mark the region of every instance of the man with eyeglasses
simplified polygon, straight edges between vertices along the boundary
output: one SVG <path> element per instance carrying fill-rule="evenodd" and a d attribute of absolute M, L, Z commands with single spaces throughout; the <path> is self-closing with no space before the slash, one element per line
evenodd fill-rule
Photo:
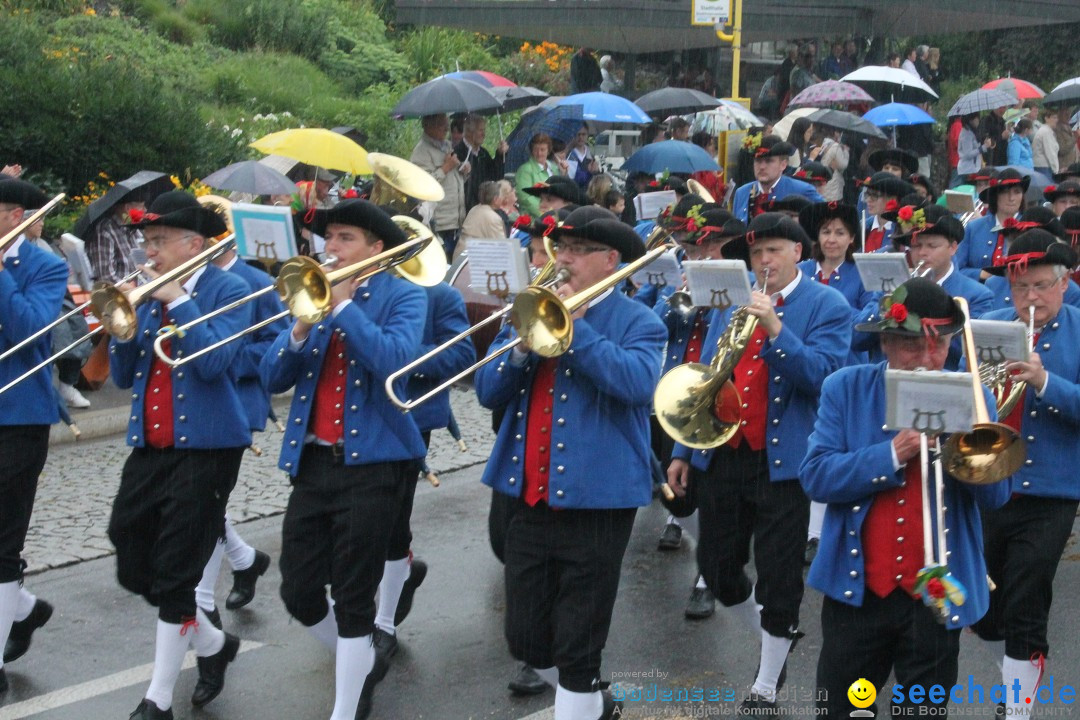
<path fill-rule="evenodd" d="M 137 332 L 131 340 L 110 339 L 110 373 L 117 387 L 133 390 L 127 443 L 133 448 L 124 466 L 109 525 L 109 536 L 116 549 L 118 580 L 123 587 L 146 598 L 158 611 L 154 667 L 149 689 L 131 717 L 141 720 L 172 719 L 173 690 L 189 645 L 195 649 L 200 674 L 191 703 L 201 708 L 223 690 L 226 667 L 238 653 L 239 639 L 217 628 L 195 602 L 195 589 L 224 529 L 225 507 L 236 481 L 244 449 L 251 444 L 251 429 L 235 379 L 234 365 L 245 341 L 229 342 L 183 367 L 172 369 L 155 354 L 154 341 L 160 328 L 185 324 L 247 295 L 250 289 L 242 279 L 209 263 L 160 287 L 137 311 Z M 143 271 L 152 278 L 175 269 L 207 248 L 208 240 L 227 231 L 223 218 L 184 191 L 171 191 L 156 197 L 145 214 L 135 212 L 132 225 L 143 230 L 148 258 L 155 266 Z M 178 334 L 162 346 L 172 359 L 194 353 L 251 325 L 251 306 L 242 305 Z"/>
<path fill-rule="evenodd" d="M 21 556 L 32 513 L 38 480 L 48 455 L 49 426 L 60 420 L 53 392 L 51 368 L 47 366 L 0 396 L 0 647 L 4 648 L 0 666 L 0 696 L 9 688 L 3 665 L 21 657 L 29 648 L 33 632 L 47 623 L 54 609 L 25 589 L 22 583 L 25 564 Z M 51 323 L 60 313 L 68 276 L 68 268 L 60 258 L 32 244 L 21 234 L 4 248 L 0 271 L 0 352 L 4 352 Z M 6 236 L 22 223 L 29 209 L 40 208 L 49 201 L 45 194 L 28 182 L 0 175 L 0 237 Z M 0 364 L 0 386 L 4 386 L 52 355 L 47 334 Z"/>
<path fill-rule="evenodd" d="M 1017 220 L 1006 219 L 1000 231 L 1007 244 L 1021 233 L 1035 229 L 1042 229 L 1052 234 L 1060 240 L 1068 242 L 1069 236 L 1064 220 L 1056 217 L 1051 209 L 1041 206 L 1033 206 L 1024 210 Z M 996 310 L 1013 307 L 1013 297 L 1007 276 L 990 274 L 985 280 L 984 286 L 992 292 L 994 302 L 992 310 Z M 1065 290 L 1064 299 L 1065 304 L 1080 307 L 1080 287 L 1070 276 Z M 1075 244 L 1069 243 L 1075 249 Z"/>
<path fill-rule="evenodd" d="M 915 192 L 913 186 L 889 172 L 879 171 L 861 182 L 864 189 L 863 198 L 865 202 L 865 215 L 869 217 L 865 229 L 865 242 L 861 252 L 893 252 L 892 236 L 894 232 L 894 224 L 885 217 L 885 213 L 896 208 L 899 204 L 900 199 Z"/>
<path fill-rule="evenodd" d="M 783 173 L 788 166 L 788 158 L 795 153 L 795 147 L 774 135 L 748 137 L 751 142 L 757 139 L 758 143 L 752 151 L 753 157 L 753 169 L 755 180 L 743 185 L 736 190 L 732 207 L 735 217 L 745 223 L 749 223 L 753 218 L 767 211 L 770 202 L 794 194 L 798 194 L 813 202 L 822 202 L 823 198 L 811 184 L 793 178 Z"/>
<path fill-rule="evenodd" d="M 658 317 L 612 287 L 573 314 L 573 346 L 563 355 L 546 359 L 524 344 L 478 370 L 475 385 L 482 406 L 506 409 L 482 482 L 519 502 L 505 538 L 506 634 L 513 657 L 536 668 L 536 672 L 556 689 L 555 720 L 605 720 L 614 716 L 617 706 L 603 690 L 599 670 L 618 588 L 621 564 L 638 507 L 651 503 L 652 482 L 648 430 L 652 393 L 659 376 L 666 333 Z M 612 275 L 620 264 L 644 255 L 642 239 L 607 210 L 593 206 L 575 209 L 551 234 L 557 245 L 556 265 L 570 276 L 556 292 L 564 299 Z M 515 339 L 516 333 L 508 324 L 491 344 L 489 355 Z"/>
<path fill-rule="evenodd" d="M 1039 680 L 1047 674 L 1045 664 L 1049 651 L 1047 629 L 1055 572 L 1071 532 L 1080 499 L 1080 484 L 1076 483 L 1075 468 L 1080 466 L 1080 444 L 1076 443 L 1080 419 L 1080 356 L 1075 352 L 1080 338 L 1080 309 L 1064 303 L 1068 271 L 1077 264 L 1076 252 L 1043 229 L 1024 231 L 1010 243 L 1008 254 L 984 270 L 992 275 L 1008 277 L 1014 306 L 986 314 L 985 319 L 1023 322 L 1033 328 L 1034 348 L 1028 360 L 1009 363 L 1010 383 L 1026 382 L 1023 398 L 1002 422 L 1012 427 L 1028 443 L 1026 462 L 1012 478 L 1012 497 L 1001 509 L 983 515 L 983 529 L 988 574 L 998 588 L 991 594 L 989 611 L 973 628 L 1002 658 L 1002 682 L 1011 688 L 1018 679 L 1021 693 L 1008 695 L 1005 711 L 1009 715 L 1028 714 L 1031 706 L 1024 699 L 1035 697 Z"/>

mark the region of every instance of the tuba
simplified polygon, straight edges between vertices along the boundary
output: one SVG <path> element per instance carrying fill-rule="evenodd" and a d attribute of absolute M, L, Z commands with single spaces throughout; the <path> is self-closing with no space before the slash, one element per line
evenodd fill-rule
<path fill-rule="evenodd" d="M 375 179 L 370 194 L 370 202 L 403 215 L 411 213 L 423 201 L 440 202 L 445 196 L 445 191 L 439 182 L 427 172 L 410 161 L 383 153 L 368 153 L 368 161 L 373 169 Z"/>

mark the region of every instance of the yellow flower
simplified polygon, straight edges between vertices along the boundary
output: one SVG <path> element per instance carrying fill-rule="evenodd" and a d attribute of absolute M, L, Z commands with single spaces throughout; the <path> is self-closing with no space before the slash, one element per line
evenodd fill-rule
<path fill-rule="evenodd" d="M 170 175 L 170 179 L 174 186 L 178 189 L 183 189 L 183 185 L 177 175 Z"/>
<path fill-rule="evenodd" d="M 92 7 L 88 7 L 85 11 L 85 15 L 92 16 L 96 16 L 96 12 L 94 8 Z"/>

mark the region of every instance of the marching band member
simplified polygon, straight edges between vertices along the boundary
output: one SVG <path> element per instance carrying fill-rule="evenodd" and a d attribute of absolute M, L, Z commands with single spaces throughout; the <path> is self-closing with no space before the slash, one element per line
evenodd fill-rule
<path fill-rule="evenodd" d="M 1030 177 L 1022 176 L 1017 170 L 1008 167 L 989 179 L 989 185 L 979 193 L 979 199 L 988 205 L 988 213 L 969 222 L 965 228 L 965 234 L 956 254 L 955 265 L 962 273 L 976 280 L 984 281 L 992 275 L 982 268 L 992 265 L 1001 257 L 1008 254 L 1007 238 L 995 228 L 1003 227 L 1007 219 L 1017 219 L 1024 205 L 1024 196 L 1030 184 Z"/>
<path fill-rule="evenodd" d="M 1024 210 L 1017 219 L 1006 218 L 1000 231 L 1007 243 L 1022 233 L 1034 229 L 1045 230 L 1059 239 L 1067 242 L 1071 239 L 1066 224 L 1067 217 L 1057 218 L 1051 209 L 1040 206 L 1034 206 Z M 992 310 L 1009 309 L 1014 307 L 1009 281 L 1006 275 L 991 274 L 986 278 L 985 287 L 993 293 L 993 303 Z M 1065 304 L 1080 307 L 1080 287 L 1071 277 L 1066 286 L 1064 298 Z M 1070 243 L 1075 252 L 1078 249 Z"/>
<path fill-rule="evenodd" d="M 634 231 L 646 242 L 657 226 L 661 227 L 677 239 L 686 236 L 688 226 L 692 221 L 690 215 L 712 206 L 697 194 L 686 192 L 674 203 L 659 213 L 654 222 L 639 222 Z M 651 283 L 647 283 L 640 286 L 633 295 L 633 299 L 651 308 L 674 292 L 674 288 L 663 288 Z"/>
<path fill-rule="evenodd" d="M 217 543 L 196 590 L 196 601 L 211 621 L 220 628 L 220 617 L 214 598 L 214 591 L 223 557 L 227 557 L 233 574 L 233 586 L 226 600 L 225 607 L 231 610 L 242 608 L 253 600 L 257 581 L 269 568 L 270 556 L 250 546 L 237 532 L 226 513 L 224 537 Z M 282 318 L 247 336 L 234 369 L 237 387 L 253 433 L 264 431 L 270 412 L 270 396 L 263 383 L 259 373 L 259 365 L 268 348 L 289 323 Z M 246 282 L 252 293 L 275 284 L 275 280 L 265 272 L 241 260 L 234 249 L 230 249 L 213 261 L 216 266 L 237 275 Z M 277 292 L 262 294 L 254 302 L 252 320 L 257 323 L 280 314 L 285 308 Z"/>
<path fill-rule="evenodd" d="M 1003 642 L 1002 681 L 1011 686 L 1017 678 L 1020 682 L 1019 704 L 1010 693 L 1005 710 L 1011 715 L 1031 712 L 1025 699 L 1034 697 L 1049 654 L 1047 630 L 1055 573 L 1072 528 L 1080 497 L 1080 488 L 1071 472 L 1080 462 L 1077 434 L 1080 423 L 1080 363 L 1076 351 L 1080 330 L 1080 309 L 1063 303 L 1068 271 L 1078 262 L 1074 251 L 1048 232 L 1036 229 L 1021 233 L 1010 245 L 1008 253 L 986 271 L 1009 278 L 1014 307 L 989 313 L 985 319 L 1020 320 L 1033 328 L 1035 348 L 1028 361 L 1011 363 L 1011 382 L 1026 382 L 1023 398 L 1002 422 L 1013 427 L 1028 444 L 1028 459 L 1012 479 L 1013 495 L 1004 506 L 983 516 L 987 570 L 998 588 L 990 594 L 989 612 L 974 628 L 982 640 Z"/>
<path fill-rule="evenodd" d="M 912 152 L 898 148 L 885 148 L 871 152 L 867 158 L 867 162 L 871 169 L 877 172 L 888 172 L 898 178 L 905 179 L 918 172 L 918 157 Z"/>
<path fill-rule="evenodd" d="M 127 441 L 133 449 L 125 464 L 109 524 L 109 537 L 116 548 L 118 580 L 123 587 L 144 597 L 159 609 L 154 669 L 149 689 L 131 717 L 143 719 L 172 718 L 172 694 L 188 646 L 193 646 L 198 657 L 199 679 L 191 702 L 201 708 L 223 690 L 225 669 L 238 652 L 239 639 L 216 628 L 195 602 L 195 588 L 222 532 L 226 503 L 236 480 L 244 449 L 252 443 L 249 424 L 232 371 L 242 345 L 230 342 L 173 373 L 152 351 L 157 330 L 170 324 L 181 325 L 246 295 L 249 287 L 239 278 L 208 263 L 187 278 L 166 283 L 153 294 L 153 300 L 137 308 L 138 334 L 130 341 L 110 340 L 110 372 L 117 387 L 133 389 Z M 146 213 L 132 218 L 144 234 L 148 257 L 156 267 L 144 272 L 153 277 L 173 269 L 205 249 L 208 240 L 226 231 L 223 219 L 184 191 L 171 191 L 156 197 Z M 249 326 L 250 309 L 245 305 L 196 325 L 170 342 L 170 353 L 194 352 Z"/>
<path fill-rule="evenodd" d="M 785 175 L 784 171 L 788 166 L 788 158 L 795 153 L 795 147 L 774 135 L 768 135 L 761 138 L 752 151 L 753 157 L 754 181 L 744 184 L 736 190 L 732 206 L 735 217 L 745 223 L 765 212 L 770 201 L 794 194 L 802 195 L 812 202 L 822 202 L 823 198 L 811 184 Z M 753 146 L 753 136 L 748 138 Z"/>
<path fill-rule="evenodd" d="M 742 397 L 742 425 L 730 441 L 716 450 L 695 451 L 676 443 L 667 481 L 677 495 L 685 495 L 691 465 L 700 515 L 699 568 L 716 598 L 761 638 L 761 657 L 756 679 L 740 710 L 751 714 L 775 708 L 775 694 L 782 681 L 788 653 L 799 636 L 799 607 L 803 592 L 802 570 L 810 504 L 798 483 L 798 465 L 804 455 L 822 381 L 845 362 L 850 344 L 851 311 L 841 294 L 805 276 L 797 265 L 811 242 L 797 222 L 774 212 L 755 217 L 745 234 L 727 243 L 722 250 L 724 257 L 746 260 L 758 281 L 747 310 L 759 323 L 730 378 Z M 717 350 L 717 341 L 729 325 L 734 307 L 712 315 L 701 361 L 707 364 Z M 758 581 L 754 587 L 744 571 L 753 541 Z"/>
<path fill-rule="evenodd" d="M 909 194 L 914 193 L 914 188 L 909 184 L 892 173 L 881 171 L 875 173 L 861 183 L 864 188 L 863 196 L 866 204 L 866 215 L 871 216 L 866 225 L 865 245 L 861 252 L 893 252 L 892 237 L 894 230 L 894 223 L 888 220 L 884 214 L 899 206 L 900 199 Z"/>
<path fill-rule="evenodd" d="M 659 377 L 665 334 L 662 324 L 650 311 L 612 288 L 575 313 L 573 346 L 561 357 L 544 359 L 520 345 L 505 359 L 487 364 L 477 372 L 475 385 L 482 406 L 506 409 L 482 482 L 520 501 L 505 538 L 506 632 L 511 654 L 534 667 L 551 684 L 556 686 L 555 719 L 591 720 L 612 718 L 617 706 L 600 689 L 600 666 L 619 583 L 621 564 L 638 507 L 650 504 L 652 484 L 648 440 L 648 419 L 652 391 Z M 557 265 L 571 276 L 557 292 L 564 298 L 610 276 L 620 264 L 641 256 L 645 250 L 639 236 L 608 211 L 593 206 L 576 209 L 552 235 L 558 245 Z M 514 338 L 511 325 L 502 330 L 488 352 L 494 351 Z"/>
<path fill-rule="evenodd" d="M 893 670 L 899 684 L 952 687 L 957 677 L 960 628 L 973 624 L 987 609 L 988 597 L 976 503 L 985 508 L 999 507 L 1007 498 L 1008 482 L 977 486 L 960 484 L 946 474 L 944 511 L 949 535 L 949 568 L 967 590 L 967 599 L 943 625 L 928 606 L 914 594 L 915 577 L 924 564 L 921 484 L 932 475 L 919 463 L 920 435 L 913 430 L 889 431 L 882 426 L 886 410 L 885 369 L 943 369 L 952 334 L 961 330 L 965 319 L 959 307 L 939 285 L 927 278 L 913 278 L 899 287 L 907 293 L 903 303 L 893 304 L 923 325 L 919 330 L 906 330 L 897 312 L 884 313 L 878 322 L 856 326 L 860 331 L 878 333 L 887 363 L 843 368 L 824 381 L 816 421 L 800 471 L 803 486 L 812 500 L 828 503 L 820 548 L 807 577 L 810 585 L 825 594 L 821 620 L 823 640 L 817 671 L 817 686 L 823 693 L 817 707 L 830 717 L 848 717 L 848 687 L 863 677 L 880 690 Z"/>
<path fill-rule="evenodd" d="M 1043 193 L 1046 200 L 1051 204 L 1051 208 L 1055 216 L 1060 218 L 1065 210 L 1070 207 L 1080 206 L 1080 182 L 1073 180 L 1068 180 L 1057 185 L 1052 185 L 1045 188 Z"/>
<path fill-rule="evenodd" d="M 288 611 L 336 654 L 336 692 L 332 720 L 363 719 L 370 714 L 373 690 L 389 668 L 373 646 L 376 592 L 383 575 L 392 530 L 402 506 L 408 477 L 426 450 L 416 423 L 391 404 L 382 386 L 386 376 L 415 357 L 422 336 L 426 302 L 424 290 L 385 272 L 339 283 L 332 288 L 333 312 L 314 326 L 299 320 L 276 340 L 262 360 L 261 371 L 272 394 L 295 388 L 279 465 L 294 483 L 283 522 L 281 595 Z M 407 241 L 406 233 L 380 208 L 362 199 L 348 199 L 314 217 L 315 230 L 326 238 L 326 253 L 337 258 L 337 268 L 354 264 Z M 333 607 L 327 602 L 325 586 L 330 585 Z"/>
<path fill-rule="evenodd" d="M 33 632 L 51 619 L 53 606 L 28 592 L 22 585 L 25 562 L 20 558 L 33 510 L 38 480 L 48 455 L 49 426 L 60 419 L 56 403 L 41 399 L 53 397 L 51 368 L 46 367 L 0 396 L 0 469 L 0 604 L 0 646 L 5 647 L 0 665 L 0 695 L 9 688 L 3 665 L 22 657 L 29 648 Z M 31 244 L 21 235 L 4 249 L 0 272 L 0 351 L 5 351 L 51 323 L 58 316 L 66 290 L 68 267 L 60 258 Z M 27 210 L 41 208 L 49 199 L 31 183 L 0 175 L 0 236 L 5 236 L 22 222 Z M 6 385 L 51 355 L 51 348 L 47 335 L 0 363 L 0 385 Z"/>

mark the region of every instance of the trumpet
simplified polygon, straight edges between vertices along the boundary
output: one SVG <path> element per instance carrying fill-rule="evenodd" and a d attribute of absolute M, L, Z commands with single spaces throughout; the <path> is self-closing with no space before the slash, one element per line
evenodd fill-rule
<path fill-rule="evenodd" d="M 512 311 L 513 305 L 508 305 L 404 366 L 387 377 L 384 386 L 391 402 L 405 413 L 441 393 L 489 361 L 485 358 L 460 372 L 418 398 L 412 399 L 402 399 L 396 393 L 394 385 L 399 378 L 410 375 L 424 363 L 491 324 L 502 320 Z M 549 259 L 533 280 L 530 286 L 555 288 L 569 278 L 566 269 L 555 271 L 555 253 L 551 246 L 549 237 L 545 237 L 544 241 Z"/>
<path fill-rule="evenodd" d="M 308 257 L 300 256 L 287 261 L 281 269 L 276 285 L 268 286 L 180 326 L 163 332 L 155 339 L 154 351 L 158 358 L 171 367 L 179 367 L 290 315 L 306 323 L 314 324 L 325 318 L 332 310 L 331 289 L 333 285 L 361 276 L 365 279 L 387 270 L 392 270 L 405 279 L 422 286 L 433 286 L 443 279 L 447 267 L 444 251 L 434 240 L 434 234 L 418 221 L 408 216 L 393 216 L 394 222 L 405 229 L 410 237 L 406 242 L 360 262 L 329 272 L 325 269 L 338 261 L 334 257 L 321 264 Z M 186 356 L 171 358 L 162 346 L 164 342 L 194 326 L 260 297 L 275 288 L 288 309 Z"/>
<path fill-rule="evenodd" d="M 741 399 L 730 378 L 750 341 L 752 335 L 758 324 L 758 318 L 752 315 L 744 308 L 740 308 L 732 314 L 728 325 L 717 344 L 717 350 L 710 365 L 688 363 L 675 367 L 661 378 L 654 393 L 654 404 L 657 420 L 667 434 L 677 442 L 695 449 L 709 449 L 721 446 L 733 437 L 741 424 Z M 769 271 L 766 267 L 761 292 L 767 293 Z"/>
<path fill-rule="evenodd" d="M 1006 362 L 980 364 L 978 371 L 981 382 L 991 389 L 996 399 L 998 418 L 1004 418 L 1011 414 L 1018 402 L 1023 398 L 1026 387 L 1026 381 L 1017 381 L 1009 385 L 1010 377 Z M 1028 307 L 1029 313 L 1027 335 L 1029 345 L 1034 345 L 1034 305 Z"/>

